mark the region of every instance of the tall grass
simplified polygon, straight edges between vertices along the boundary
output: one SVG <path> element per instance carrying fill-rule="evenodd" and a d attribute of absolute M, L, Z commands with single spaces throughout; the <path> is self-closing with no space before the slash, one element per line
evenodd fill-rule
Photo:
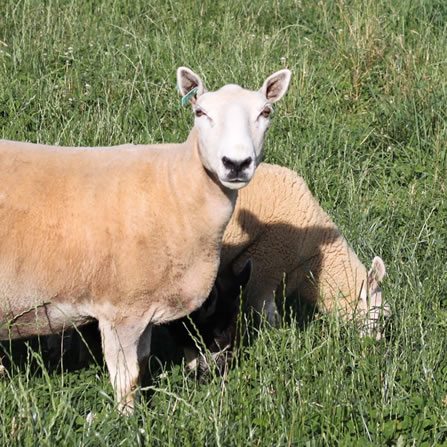
<path fill-rule="evenodd" d="M 165 362 L 166 350 L 158 349 L 151 361 L 155 374 L 136 415 L 126 420 L 117 413 L 109 380 L 102 364 L 70 372 L 47 369 L 38 350 L 28 350 L 23 362 L 8 368 L 0 381 L 0 437 L 2 445 L 32 446 L 77 445 L 250 445 L 400 445 L 430 446 L 447 445 L 447 231 L 447 52 L 447 5 L 441 0 L 356 0 L 320 1 L 283 0 L 242 2 L 125 0 L 5 0 L 0 3 L 0 138 L 66 145 L 108 145 L 129 142 L 147 143 L 185 140 L 192 123 L 190 109 L 182 108 L 175 87 L 175 69 L 184 64 L 201 74 L 210 90 L 232 81 L 254 89 L 275 70 L 288 66 L 294 73 L 290 91 L 278 106 L 266 143 L 266 161 L 288 166 L 303 175 L 323 207 L 329 212 L 366 265 L 376 253 L 386 261 L 388 272 L 383 291 L 393 313 L 382 342 L 359 338 L 352 328 L 329 315 L 318 315 L 303 327 L 292 318 L 277 329 L 260 327 L 239 354 L 237 363 L 224 380 L 215 376 L 207 385 L 194 382 L 179 362 Z"/>

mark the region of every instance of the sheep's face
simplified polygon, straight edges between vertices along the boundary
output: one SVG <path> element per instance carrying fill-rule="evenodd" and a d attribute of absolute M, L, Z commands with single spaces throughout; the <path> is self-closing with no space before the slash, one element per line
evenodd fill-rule
<path fill-rule="evenodd" d="M 200 156 L 204 167 L 215 176 L 224 187 L 231 189 L 238 189 L 247 185 L 253 176 L 254 172 L 262 157 L 265 132 L 268 128 L 273 110 L 272 104 L 280 99 L 287 90 L 290 78 L 290 70 L 282 70 L 268 77 L 259 91 L 251 91 L 234 84 L 227 85 L 214 92 L 206 92 L 199 77 L 189 69 L 182 67 L 177 72 L 179 89 L 184 96 L 195 89 L 195 95 L 190 98 L 195 116 L 195 126 L 198 131 Z"/>

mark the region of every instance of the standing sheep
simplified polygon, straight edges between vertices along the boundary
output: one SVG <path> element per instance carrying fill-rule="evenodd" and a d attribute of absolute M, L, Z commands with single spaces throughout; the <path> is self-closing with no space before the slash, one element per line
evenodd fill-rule
<path fill-rule="evenodd" d="M 262 156 L 264 136 L 269 124 L 272 104 L 281 98 L 289 87 L 290 71 L 282 70 L 268 77 L 259 91 L 249 91 L 231 83 L 214 92 L 206 92 L 199 76 L 184 66 L 176 71 L 180 93 L 190 100 L 195 114 L 195 122 L 186 143 L 161 145 L 126 145 L 103 148 L 66 148 L 1 140 L 0 148 L 0 339 L 17 338 L 63 332 L 64 328 L 83 325 L 95 319 L 99 322 L 105 359 L 121 410 L 127 412 L 133 408 L 134 392 L 149 354 L 152 326 L 179 318 L 199 307 L 210 293 L 219 265 L 222 237 L 235 205 L 238 189 L 248 185 Z"/>
<path fill-rule="evenodd" d="M 380 282 L 385 274 L 385 267 L 381 258 L 375 256 L 369 273 L 330 218 L 313 196 L 302 177 L 287 168 L 263 163 L 259 167 L 249 186 L 240 192 L 234 213 L 226 229 L 223 240 L 220 274 L 228 274 L 228 271 L 240 272 L 249 258 L 253 262 L 253 271 L 244 296 L 256 312 L 264 311 L 269 322 L 277 325 L 277 314 L 274 297 L 276 293 L 282 293 L 284 274 L 287 295 L 297 291 L 312 304 L 317 304 L 323 309 L 329 311 L 336 309 L 347 319 L 357 315 L 363 318 L 364 326 L 362 332 L 371 332 L 376 328 L 381 312 L 388 313 L 388 306 L 383 307 Z"/>

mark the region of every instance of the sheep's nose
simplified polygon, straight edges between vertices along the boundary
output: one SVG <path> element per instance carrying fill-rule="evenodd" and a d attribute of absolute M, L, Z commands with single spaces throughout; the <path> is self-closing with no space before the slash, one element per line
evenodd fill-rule
<path fill-rule="evenodd" d="M 225 156 L 222 158 L 222 162 L 225 168 L 229 170 L 232 174 L 237 174 L 246 169 L 249 168 L 253 160 L 251 156 L 245 159 L 240 161 L 238 160 L 231 160 Z"/>

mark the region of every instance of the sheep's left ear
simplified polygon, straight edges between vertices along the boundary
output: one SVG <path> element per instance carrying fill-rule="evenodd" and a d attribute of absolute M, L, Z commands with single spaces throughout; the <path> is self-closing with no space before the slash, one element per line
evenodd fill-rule
<path fill-rule="evenodd" d="M 201 78 L 195 73 L 187 67 L 179 67 L 177 70 L 177 82 L 178 88 L 182 96 L 186 99 L 185 104 L 188 100 L 192 105 L 196 102 L 198 97 L 204 93 L 205 91 Z M 194 92 L 193 89 L 197 89 Z M 187 96 L 191 94 L 191 97 Z"/>
<path fill-rule="evenodd" d="M 386 269 L 383 261 L 380 257 L 376 256 L 373 260 L 371 268 L 368 273 L 368 283 L 369 291 L 373 291 L 377 289 L 386 273 Z"/>
<path fill-rule="evenodd" d="M 288 88 L 291 76 L 291 71 L 287 69 L 283 69 L 273 74 L 266 79 L 261 87 L 260 92 L 267 98 L 270 103 L 274 103 L 280 99 L 286 92 Z"/>

